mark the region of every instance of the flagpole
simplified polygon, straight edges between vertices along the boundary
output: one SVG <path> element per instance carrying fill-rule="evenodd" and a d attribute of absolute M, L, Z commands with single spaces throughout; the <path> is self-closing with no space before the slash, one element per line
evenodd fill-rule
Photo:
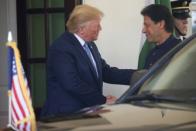
<path fill-rule="evenodd" d="M 11 56 L 12 51 L 9 47 L 8 49 L 8 54 L 7 52 L 8 58 L 8 90 L 9 88 L 8 93 L 8 123 L 7 127 L 10 128 L 14 128 L 11 123 L 11 111 L 12 113 L 11 108 L 11 99 L 12 95 L 11 97 L 11 91 L 12 77 L 12 56 L 11 58 L 12 54 Z M 12 39 L 12 34 L 10 30 L 8 33 L 8 43 L 11 43 Z"/>

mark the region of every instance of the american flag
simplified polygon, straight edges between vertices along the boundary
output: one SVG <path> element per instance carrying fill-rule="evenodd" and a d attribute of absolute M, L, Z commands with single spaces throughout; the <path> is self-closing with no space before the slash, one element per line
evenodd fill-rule
<path fill-rule="evenodd" d="M 10 68 L 9 75 L 10 76 L 9 83 L 10 88 L 8 92 L 9 96 L 9 121 L 8 126 L 14 129 L 14 130 L 25 131 L 34 131 L 36 130 L 35 119 L 34 111 L 33 111 L 30 93 L 30 91 L 21 62 L 20 57 L 19 50 L 18 50 L 15 42 L 10 42 L 8 45 L 9 60 L 9 64 Z"/>

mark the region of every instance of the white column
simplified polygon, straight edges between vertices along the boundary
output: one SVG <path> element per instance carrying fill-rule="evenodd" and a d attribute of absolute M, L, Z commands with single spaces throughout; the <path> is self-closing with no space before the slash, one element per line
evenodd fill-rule
<path fill-rule="evenodd" d="M 17 35 L 16 11 L 16 0 L 0 0 L 0 127 L 6 127 L 8 122 L 8 92 L 7 94 L 8 88 L 8 78 L 7 59 L 7 50 L 6 45 L 8 33 L 9 30 L 11 30 L 13 35 L 13 39 L 16 40 L 17 40 Z"/>

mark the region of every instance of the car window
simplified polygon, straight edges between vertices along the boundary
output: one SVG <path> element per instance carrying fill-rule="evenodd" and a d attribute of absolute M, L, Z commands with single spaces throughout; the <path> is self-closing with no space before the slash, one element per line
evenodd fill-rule
<path fill-rule="evenodd" d="M 176 53 L 172 59 L 154 74 L 144 83 L 139 92 L 139 94 L 141 93 L 148 92 L 157 94 L 162 95 L 179 97 L 180 99 L 185 98 L 183 99 L 192 98 L 196 96 L 196 38 L 193 39 L 193 40 L 178 52 Z"/>

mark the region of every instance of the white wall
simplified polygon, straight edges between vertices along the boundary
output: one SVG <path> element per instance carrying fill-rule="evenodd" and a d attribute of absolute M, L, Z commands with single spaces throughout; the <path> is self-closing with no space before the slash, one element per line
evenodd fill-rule
<path fill-rule="evenodd" d="M 96 7 L 105 13 L 104 17 L 102 21 L 102 30 L 96 43 L 102 56 L 107 62 L 108 64 L 121 68 L 130 68 L 134 69 L 137 68 L 138 58 L 139 53 L 140 49 L 141 33 L 143 22 L 143 18 L 140 14 L 141 9 L 143 8 L 145 4 L 145 0 L 84 0 L 84 4 L 88 4 Z M 106 95 L 111 94 L 116 96 L 119 97 L 129 86 L 116 85 L 104 84 L 104 94 Z"/>

